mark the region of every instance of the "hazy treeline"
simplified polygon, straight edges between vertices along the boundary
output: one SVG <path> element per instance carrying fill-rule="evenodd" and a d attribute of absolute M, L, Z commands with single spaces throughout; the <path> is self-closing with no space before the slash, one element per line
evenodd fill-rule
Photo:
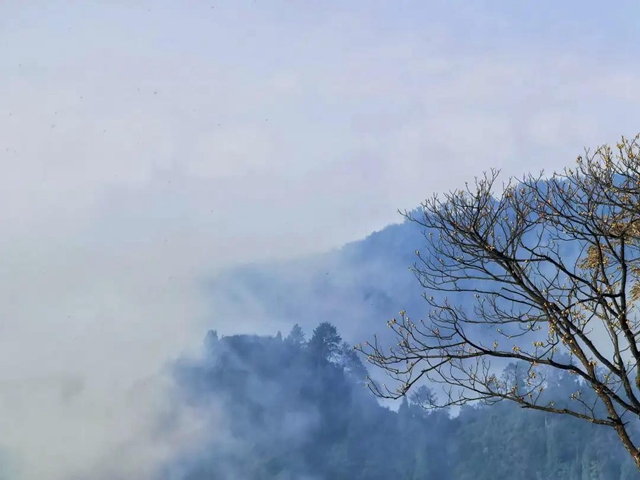
<path fill-rule="evenodd" d="M 423 247 L 426 233 L 412 222 L 403 222 L 324 255 L 280 263 L 235 268 L 210 282 L 215 310 L 221 318 L 242 316 L 246 332 L 266 333 L 263 326 L 288 330 L 294 318 L 308 334 L 308 342 L 299 326 L 285 336 L 238 335 L 220 338 L 210 332 L 206 361 L 181 363 L 176 372 L 186 396 L 198 405 L 215 405 L 226 420 L 203 449 L 172 468 L 173 479 L 200 480 L 215 478 L 278 479 L 492 479 L 497 478 L 602 480 L 638 478 L 638 473 L 614 435 L 606 429 L 571 418 L 524 410 L 512 404 L 466 406 L 459 411 L 426 411 L 419 404 L 427 389 L 403 401 L 397 410 L 382 407 L 364 386 L 366 368 L 343 339 L 356 343 L 370 339 L 375 332 L 385 347 L 395 340 L 384 324 L 402 309 L 419 319 L 427 310 L 422 287 L 408 268 L 416 261 L 415 251 Z M 550 371 L 545 396 L 572 402 L 571 397 L 581 386 L 575 377 Z M 520 381 L 518 367 L 497 361 L 492 365 L 513 382 Z M 579 245 L 563 245 L 563 254 L 572 257 L 579 254 Z M 633 435 L 640 434 L 636 420 L 629 418 Z M 379 381 L 381 372 L 376 368 L 369 373 Z M 588 402 L 592 393 L 585 389 L 583 400 Z M 330 349 L 320 348 L 328 337 Z"/>
<path fill-rule="evenodd" d="M 381 406 L 365 387 L 366 368 L 331 323 L 322 322 L 307 339 L 297 324 L 288 335 L 265 336 L 241 335 L 218 338 L 214 331 L 206 337 L 206 354 L 203 360 L 179 362 L 175 373 L 187 401 L 201 408 L 218 408 L 223 421 L 212 429 L 210 438 L 198 451 L 167 468 L 162 479 L 201 480 L 239 478 L 250 480 L 273 479 L 337 479 L 476 480 L 500 478 L 590 480 L 628 480 L 639 476 L 614 436 L 606 429 L 567 417 L 527 411 L 506 403 L 491 407 L 465 407 L 456 415 L 444 410 L 428 411 L 419 405 L 429 393 L 426 387 L 402 403 L 397 411 Z M 549 391 L 569 399 L 577 386 L 575 376 L 555 375 L 550 381 Z M 517 379 L 517 367 L 511 364 L 503 374 Z"/>

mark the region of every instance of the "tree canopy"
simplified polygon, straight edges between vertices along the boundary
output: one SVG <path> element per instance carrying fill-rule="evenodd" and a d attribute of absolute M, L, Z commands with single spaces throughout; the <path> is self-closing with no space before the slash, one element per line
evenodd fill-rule
<path fill-rule="evenodd" d="M 479 400 L 491 404 L 501 400 L 510 400 L 527 409 L 567 415 L 612 429 L 640 470 L 640 440 L 632 434 L 640 414 L 639 374 L 640 350 L 637 342 L 640 326 L 636 310 L 640 292 L 640 150 L 637 138 L 623 139 L 614 147 L 604 145 L 577 158 L 577 165 L 547 178 L 542 173 L 498 183 L 499 171 L 493 170 L 466 187 L 425 201 L 419 213 L 404 213 L 407 219 L 424 228 L 425 248 L 415 252 L 417 259 L 413 270 L 425 292 L 428 310 L 426 318 L 413 320 L 405 311 L 388 323 L 398 340 L 390 349 L 375 339 L 357 348 L 367 355 L 369 362 L 385 370 L 397 383 L 392 388 L 370 381 L 370 388 L 381 397 L 400 398 L 419 385 L 442 386 L 432 395 L 425 396 L 431 406 L 459 406 Z M 575 390 L 568 392 L 551 391 L 552 378 L 559 373 L 576 377 Z M 504 373 L 501 368 L 509 363 L 513 365 Z"/>

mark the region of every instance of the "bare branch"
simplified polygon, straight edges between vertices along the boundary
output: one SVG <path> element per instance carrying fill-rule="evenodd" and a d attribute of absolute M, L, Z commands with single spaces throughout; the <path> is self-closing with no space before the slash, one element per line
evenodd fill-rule
<path fill-rule="evenodd" d="M 628 414 L 640 416 L 640 350 L 637 343 L 640 327 L 635 304 L 640 297 L 640 136 L 630 140 L 623 138 L 614 149 L 605 145 L 578 158 L 576 171 L 568 168 L 549 177 L 528 175 L 517 181 L 511 178 L 498 190 L 499 171 L 494 169 L 464 188 L 423 202 L 421 216 L 403 212 L 406 219 L 423 227 L 426 248 L 417 252 L 413 271 L 422 286 L 429 309 L 427 318 L 414 323 L 405 312 L 389 323 L 398 345 L 386 349 L 377 339 L 357 348 L 390 376 L 396 388 L 370 382 L 370 389 L 380 397 L 400 398 L 414 386 L 425 382 L 443 387 L 432 399 L 434 407 L 457 406 L 476 401 L 491 403 L 509 399 L 524 408 L 571 416 L 614 429 L 640 469 L 640 451 L 631 439 L 622 418 Z M 568 399 L 549 398 L 547 374 L 554 371 L 575 375 L 580 387 Z M 506 362 L 516 365 L 509 375 L 499 375 Z"/>

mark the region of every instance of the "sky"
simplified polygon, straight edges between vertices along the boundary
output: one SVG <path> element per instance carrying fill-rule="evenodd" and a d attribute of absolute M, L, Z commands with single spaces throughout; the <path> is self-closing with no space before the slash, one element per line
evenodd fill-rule
<path fill-rule="evenodd" d="M 215 316 L 200 287 L 202 277 L 234 264 L 300 256 L 335 248 L 401 220 L 395 210 L 413 208 L 432 194 L 455 188 L 490 168 L 501 168 L 507 176 L 569 167 L 584 149 L 640 132 L 639 3 L 621 0 L 614 9 L 596 1 L 516 2 L 505 0 L 453 1 L 147 1 L 16 1 L 0 0 L 0 229 L 0 446 L 17 469 L 10 478 L 55 480 L 90 471 L 94 478 L 117 476 L 102 469 L 106 459 L 126 446 L 131 460 L 116 474 L 145 479 L 155 465 L 201 432 L 190 411 L 173 412 L 186 421 L 164 441 L 152 435 L 156 412 L 173 406 L 148 406 L 170 389 L 160 370 L 176 356 L 196 350 Z M 227 330 L 246 325 L 250 318 L 228 319 Z"/>

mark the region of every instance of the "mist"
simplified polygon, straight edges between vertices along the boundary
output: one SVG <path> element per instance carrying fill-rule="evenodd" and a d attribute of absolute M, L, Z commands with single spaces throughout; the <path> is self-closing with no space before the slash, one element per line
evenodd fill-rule
<path fill-rule="evenodd" d="M 488 2 L 472 7 L 461 3 L 355 2 L 340 6 L 239 1 L 177 6 L 169 2 L 86 4 L 62 1 L 0 4 L 0 44 L 5 47 L 0 64 L 3 86 L 0 96 L 0 228 L 0 446 L 6 478 L 18 480 L 129 478 L 152 479 L 163 465 L 195 448 L 211 430 L 228 439 L 216 403 L 203 410 L 184 401 L 169 368 L 178 358 L 198 356 L 205 331 L 214 327 L 225 333 L 269 333 L 313 320 L 284 318 L 245 288 L 237 301 L 223 293 L 236 288 L 230 279 L 216 295 L 210 283 L 238 266 L 317 258 L 317 276 L 329 274 L 335 286 L 351 282 L 349 255 L 320 256 L 401 220 L 395 210 L 414 208 L 430 194 L 458 186 L 490 167 L 501 167 L 507 175 L 565 166 L 585 147 L 614 140 L 639 121 L 638 68 L 627 60 L 638 33 L 633 27 L 607 31 L 606 24 L 626 25 L 634 15 L 607 11 L 597 4 L 569 2 L 564 16 L 548 1 L 534 18 L 506 2 Z M 350 341 L 362 340 L 370 320 L 384 326 L 388 312 L 405 308 L 404 299 L 389 299 L 382 309 L 345 291 L 325 302 L 323 314 L 336 315 L 347 310 L 362 321 L 343 331 Z M 296 280 L 303 286 L 310 278 L 293 266 Z M 371 273 L 397 266 L 371 262 Z"/>

